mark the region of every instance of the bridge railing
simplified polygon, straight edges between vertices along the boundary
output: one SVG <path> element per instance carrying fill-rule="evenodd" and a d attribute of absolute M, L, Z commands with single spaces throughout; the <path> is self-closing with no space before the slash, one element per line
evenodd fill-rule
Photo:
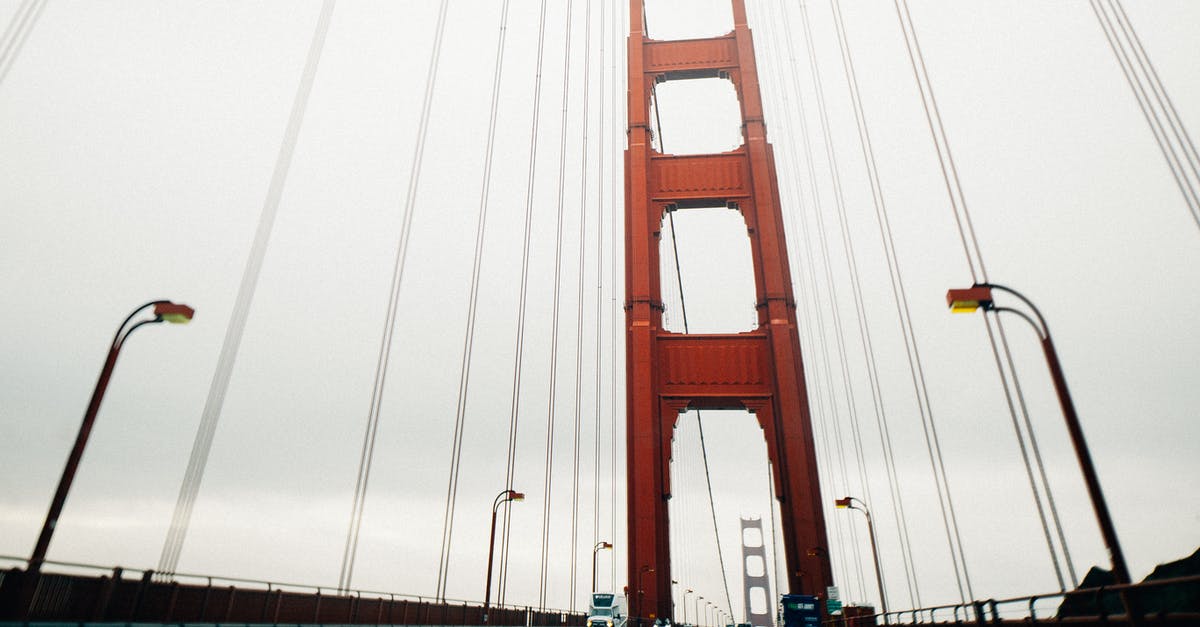
<path fill-rule="evenodd" d="M 27 573 L 25 559 L 0 555 L 0 560 L 14 565 L 0 573 L 0 620 L 195 622 L 382 624 L 427 625 L 491 625 L 521 627 L 584 625 L 584 614 L 514 605 L 491 605 L 485 620 L 482 606 L 463 599 L 439 599 L 422 596 L 360 589 L 341 590 L 331 587 L 234 577 L 180 573 L 165 575 L 153 571 L 47 560 L 44 564 L 66 572 Z"/>
<path fill-rule="evenodd" d="M 990 599 L 890 612 L 851 618 L 830 618 L 825 624 L 851 627 L 882 624 L 1001 624 L 1007 622 L 1030 624 L 1092 623 L 1129 624 L 1129 616 L 1135 617 L 1138 624 L 1149 622 L 1167 625 L 1200 625 L 1200 612 L 1195 609 L 1200 602 L 1200 574 L 1182 577 L 1157 579 L 1134 584 L 1113 585 L 999 599 Z"/>

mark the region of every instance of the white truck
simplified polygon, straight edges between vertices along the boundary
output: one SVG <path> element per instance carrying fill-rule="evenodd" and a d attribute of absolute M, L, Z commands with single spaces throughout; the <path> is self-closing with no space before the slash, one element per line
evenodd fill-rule
<path fill-rule="evenodd" d="M 587 622 L 587 627 L 626 627 L 628 616 L 626 596 L 610 593 L 593 593 L 590 601 Z"/>

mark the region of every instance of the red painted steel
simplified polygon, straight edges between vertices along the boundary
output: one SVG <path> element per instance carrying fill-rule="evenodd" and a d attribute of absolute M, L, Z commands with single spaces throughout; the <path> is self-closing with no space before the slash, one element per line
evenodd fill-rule
<path fill-rule="evenodd" d="M 789 592 L 824 596 L 832 581 L 812 433 L 772 148 L 767 142 L 752 43 L 743 0 L 733 0 L 734 31 L 721 37 L 666 42 L 649 40 L 645 33 L 641 0 L 630 0 L 631 31 L 628 41 L 628 148 L 625 155 L 626 191 L 627 453 L 628 475 L 628 574 L 631 615 L 651 619 L 672 617 L 668 500 L 670 496 L 670 444 L 678 413 L 690 408 L 746 409 L 754 414 L 766 438 L 781 510 Z M 660 229 L 665 210 L 699 206 L 727 206 L 741 210 L 750 236 L 756 286 L 758 329 L 749 333 L 710 335 L 680 335 L 663 330 L 659 266 Z M 744 144 L 736 150 L 720 154 L 683 156 L 658 154 L 650 145 L 649 102 L 651 87 L 659 81 L 718 76 L 732 81 L 740 97 Z"/>

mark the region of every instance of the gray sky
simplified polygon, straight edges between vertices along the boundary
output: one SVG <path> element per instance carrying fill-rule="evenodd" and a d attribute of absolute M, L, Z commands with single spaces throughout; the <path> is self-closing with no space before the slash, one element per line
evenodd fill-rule
<path fill-rule="evenodd" d="M 153 568 L 161 549 L 320 3 L 50 2 L 0 91 L 0 456 L 12 470 L 0 477 L 0 555 L 27 555 L 32 546 L 115 325 L 137 304 L 164 296 L 197 308 L 190 326 L 140 329 L 123 353 L 49 557 L 105 565 Z M 1192 552 L 1200 529 L 1197 407 L 1200 342 L 1192 313 L 1200 305 L 1200 237 L 1085 1 L 1011 4 L 912 1 L 912 11 L 992 280 L 1020 288 L 1044 310 L 1054 336 L 1134 576 Z M 179 570 L 329 585 L 336 581 L 395 251 L 436 7 L 433 2 L 341 2 L 336 11 Z M 452 1 L 355 581 L 357 587 L 430 594 L 435 583 L 500 2 Z M 944 307 L 944 289 L 970 282 L 890 2 L 843 2 L 845 17 L 977 597 L 1028 594 L 1056 588 L 979 316 L 950 316 Z M 618 494 L 617 529 L 610 522 L 613 148 L 624 140 L 615 121 L 611 75 L 603 83 L 604 130 L 600 135 L 600 82 L 591 83 L 588 165 L 581 162 L 582 1 L 576 1 L 566 163 L 550 605 L 568 606 L 569 460 L 574 404 L 579 219 L 585 220 L 579 594 L 589 585 L 595 403 L 596 220 L 603 224 L 600 537 L 619 546 L 600 558 L 600 581 L 623 585 L 624 494 Z M 534 2 L 513 2 L 507 48 L 449 596 L 482 597 L 488 506 L 501 487 L 510 403 L 538 7 Z M 815 43 L 925 605 L 957 599 L 827 3 L 810 3 Z M 799 22 L 785 29 L 776 3 L 751 1 L 754 36 L 786 210 L 815 224 L 817 194 L 825 222 L 892 606 L 908 605 Z M 516 486 L 530 495 L 516 509 L 510 603 L 536 602 L 549 360 L 565 2 L 549 3 Z M 723 210 L 676 213 L 684 285 L 693 331 L 744 330 L 753 325 L 748 256 L 737 214 Z M 1006 325 L 1072 553 L 1080 573 L 1106 559 L 1034 336 L 1015 319 Z M 726 563 L 736 571 L 739 515 L 769 517 L 764 444 L 748 416 L 705 414 L 706 434 Z M 693 414 L 680 420 L 674 466 L 675 577 L 708 599 L 722 599 Z M 1193 2 L 1129 2 L 1127 8 L 1187 127 L 1200 128 L 1200 10 Z M 732 90 L 696 82 L 665 86 L 659 97 L 668 152 L 731 149 L 739 141 L 727 114 Z M 708 36 L 729 30 L 728 11 L 717 1 L 659 1 L 648 7 L 652 36 Z M 815 152 L 816 191 L 808 185 L 780 39 L 791 33 Z M 831 301 L 815 233 L 789 232 L 798 281 L 812 262 L 827 320 Z M 854 518 L 865 585 L 854 566 L 834 562 L 844 599 L 875 600 L 862 526 Z M 816 345 L 805 346 L 811 387 L 827 396 L 830 380 L 846 430 L 836 352 L 826 371 Z M 623 59 L 614 59 L 612 29 L 600 36 L 600 2 L 593 2 L 592 76 L 615 67 L 623 83 Z M 822 456 L 828 500 L 863 487 Z M 829 511 L 831 540 L 854 557 L 846 511 Z M 617 443 L 623 442 L 623 389 L 617 388 Z M 5 24 L 19 3 L 0 1 Z M 669 326 L 680 324 L 667 293 Z"/>

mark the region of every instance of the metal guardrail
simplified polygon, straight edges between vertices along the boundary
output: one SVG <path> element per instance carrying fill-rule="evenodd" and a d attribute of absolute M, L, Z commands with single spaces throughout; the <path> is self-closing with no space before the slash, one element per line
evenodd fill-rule
<path fill-rule="evenodd" d="M 29 575 L 27 558 L 0 555 L 0 563 L 10 562 L 11 569 L 0 569 L 0 594 L 0 616 L 34 621 L 64 619 L 74 622 L 92 616 L 117 613 L 130 620 L 159 618 L 168 623 L 180 622 L 178 614 L 185 605 L 186 597 L 202 595 L 203 603 L 199 610 L 191 606 L 192 613 L 210 616 L 223 615 L 209 602 L 225 604 L 224 616 L 246 614 L 244 606 L 253 602 L 266 623 L 274 622 L 269 616 L 297 614 L 299 606 L 317 622 L 379 623 L 385 613 L 391 619 L 394 610 L 407 621 L 410 607 L 416 610 L 414 624 L 438 623 L 463 625 L 483 623 L 482 604 L 467 600 L 358 589 L 348 589 L 299 583 L 190 573 L 158 573 L 149 569 L 110 567 L 74 562 L 47 560 L 42 564 L 67 571 Z M 555 609 L 494 603 L 489 611 L 491 624 L 504 625 L 583 624 L 584 614 Z M 107 609 L 116 589 L 132 599 L 122 599 L 130 609 Z M 317 617 L 330 615 L 335 606 L 343 609 L 347 620 L 319 621 Z M 10 606 L 16 601 L 14 587 L 28 585 L 19 610 Z M 368 608 L 376 617 L 360 616 L 361 608 Z M 70 603 L 61 599 L 65 595 L 74 595 Z"/>
<path fill-rule="evenodd" d="M 889 625 L 956 624 L 996 624 L 1013 621 L 1032 625 L 1107 622 L 1118 624 L 1131 624 L 1130 615 L 1134 619 L 1132 625 L 1152 621 L 1167 624 L 1200 624 L 1200 613 L 1169 612 L 1143 608 L 1142 603 L 1148 590 L 1169 586 L 1195 584 L 1200 588 L 1200 574 L 1182 577 L 1158 579 L 1132 584 L 1121 584 L 999 599 L 989 599 L 868 615 L 848 619 L 834 618 L 824 622 L 828 625 L 884 624 Z M 1097 613 L 1091 615 L 1083 614 L 1064 617 L 1038 614 L 1038 602 L 1059 599 L 1056 610 L 1071 600 L 1077 600 L 1082 610 L 1095 606 Z M 1105 611 L 1105 600 L 1116 594 L 1125 612 L 1109 613 Z M 1017 610 L 1000 615 L 1005 606 L 1021 606 Z"/>

